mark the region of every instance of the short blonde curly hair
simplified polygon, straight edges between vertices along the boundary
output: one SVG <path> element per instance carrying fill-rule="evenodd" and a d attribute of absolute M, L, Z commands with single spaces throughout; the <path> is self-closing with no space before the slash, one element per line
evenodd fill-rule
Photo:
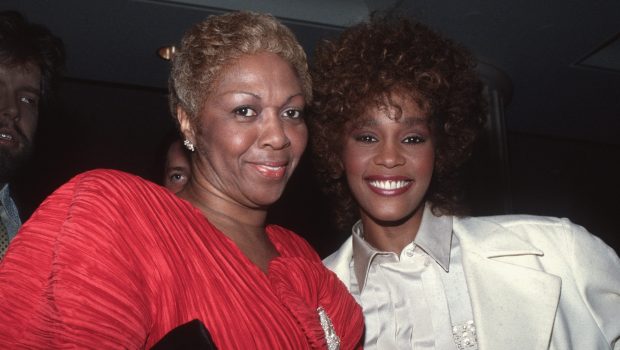
<path fill-rule="evenodd" d="M 301 82 L 306 104 L 312 100 L 312 84 L 305 53 L 292 31 L 271 15 L 251 12 L 233 12 L 220 15 L 214 15 L 195 25 L 186 32 L 172 59 L 172 68 L 169 80 L 169 101 L 172 114 L 176 115 L 179 106 L 194 120 L 199 110 L 212 89 L 212 85 L 223 68 L 229 65 L 242 55 L 266 52 L 277 54 L 290 64 L 294 69 Z"/>

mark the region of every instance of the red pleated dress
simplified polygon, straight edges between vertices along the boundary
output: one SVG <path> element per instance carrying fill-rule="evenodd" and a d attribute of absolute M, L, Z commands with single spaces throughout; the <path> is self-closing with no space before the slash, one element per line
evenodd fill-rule
<path fill-rule="evenodd" d="M 363 331 L 362 311 L 336 276 L 323 266 L 318 256 L 305 240 L 280 226 L 268 226 L 266 232 L 281 256 L 271 261 L 267 275 L 247 259 L 230 239 L 211 225 L 198 209 L 161 187 L 135 176 L 113 170 L 96 170 L 79 175 L 49 196 L 17 234 L 0 266 L 0 348 L 48 349 L 53 348 L 106 349 L 148 349 L 173 328 L 195 319 L 202 320 L 219 349 L 325 349 L 325 338 L 316 309 L 320 306 L 325 309 L 341 342 L 341 349 L 358 348 Z"/>

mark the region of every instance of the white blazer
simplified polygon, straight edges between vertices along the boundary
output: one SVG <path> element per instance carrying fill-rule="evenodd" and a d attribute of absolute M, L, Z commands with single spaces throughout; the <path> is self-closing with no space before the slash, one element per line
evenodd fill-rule
<path fill-rule="evenodd" d="M 614 250 L 580 226 L 573 224 L 566 219 L 517 215 L 511 216 L 453 218 L 453 232 L 459 238 L 462 249 L 463 266 L 472 306 L 480 350 L 541 350 L 546 349 L 563 350 L 620 349 L 620 260 Z M 350 287 L 350 265 L 352 258 L 352 245 L 350 236 L 340 249 L 324 260 L 325 265 L 336 273 L 346 286 Z"/>

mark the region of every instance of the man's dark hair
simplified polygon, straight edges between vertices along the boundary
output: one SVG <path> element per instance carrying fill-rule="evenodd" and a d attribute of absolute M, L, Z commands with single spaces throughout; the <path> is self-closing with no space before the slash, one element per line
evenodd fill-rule
<path fill-rule="evenodd" d="M 49 99 L 52 87 L 64 64 L 65 54 L 64 48 L 61 40 L 53 35 L 48 29 L 40 25 L 29 23 L 20 13 L 13 11 L 2 11 L 0 14 L 0 64 L 9 67 L 21 67 L 29 64 L 33 64 L 39 68 L 41 72 L 41 96 L 44 103 Z"/>

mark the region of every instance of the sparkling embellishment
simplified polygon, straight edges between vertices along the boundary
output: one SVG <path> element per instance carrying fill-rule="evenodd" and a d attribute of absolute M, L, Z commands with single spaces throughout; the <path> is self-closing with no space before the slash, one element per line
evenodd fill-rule
<path fill-rule="evenodd" d="M 317 309 L 319 316 L 320 323 L 324 331 L 328 350 L 340 350 L 340 340 L 335 331 L 332 322 L 323 308 L 319 306 Z"/>
<path fill-rule="evenodd" d="M 458 350 L 477 350 L 478 348 L 476 330 L 473 319 L 469 321 L 458 324 L 454 324 L 452 330 L 453 334 L 453 338 Z"/>
<path fill-rule="evenodd" d="M 196 149 L 195 148 L 193 144 L 190 140 L 186 139 L 183 142 L 184 146 L 190 151 L 192 152 Z"/>

